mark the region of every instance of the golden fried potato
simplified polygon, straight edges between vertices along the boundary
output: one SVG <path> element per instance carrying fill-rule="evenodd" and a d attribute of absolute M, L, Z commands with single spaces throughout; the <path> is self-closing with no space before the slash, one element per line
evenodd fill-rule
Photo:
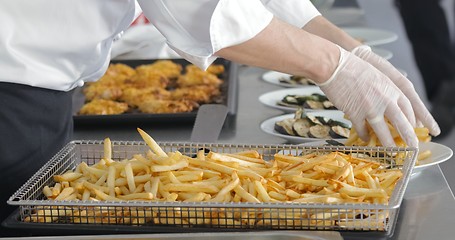
<path fill-rule="evenodd" d="M 175 100 L 183 100 L 181 99 L 191 100 L 200 103 L 207 103 L 212 102 L 213 98 L 220 95 L 220 90 L 216 87 L 209 85 L 198 85 L 194 86 L 178 88 L 173 91 L 171 91 L 171 98 Z"/>
<path fill-rule="evenodd" d="M 170 100 L 150 99 L 152 100 L 141 102 L 138 106 L 138 107 L 141 112 L 148 113 L 169 113 L 190 112 L 192 111 L 199 106 L 196 102 L 188 100 Z"/>
<path fill-rule="evenodd" d="M 225 69 L 223 65 L 219 64 L 213 64 L 209 66 L 206 71 L 210 73 L 215 75 L 219 75 L 223 73 L 224 73 Z"/>
<path fill-rule="evenodd" d="M 186 72 L 185 74 L 180 76 L 177 81 L 178 86 L 183 87 L 198 85 L 211 85 L 217 87 L 218 87 L 222 84 L 222 80 L 221 80 L 215 75 L 211 73 L 202 70 L 196 66 L 194 65 L 188 65 L 186 68 Z"/>
<path fill-rule="evenodd" d="M 135 69 L 125 64 L 117 63 L 119 64 L 110 64 L 105 74 L 105 75 L 110 76 L 124 76 L 128 78 L 129 78 L 135 75 L 136 73 Z"/>
<path fill-rule="evenodd" d="M 160 72 L 168 78 L 173 79 L 178 78 L 176 77 L 180 76 L 182 70 L 182 66 L 170 60 L 158 60 L 151 64 L 145 66 L 150 69 L 156 70 Z"/>
<path fill-rule="evenodd" d="M 84 88 L 83 93 L 84 91 L 86 101 L 90 101 L 96 99 L 116 100 L 120 98 L 122 95 L 122 90 L 120 87 L 116 86 L 111 86 L 96 82 L 95 82 Z"/>
<path fill-rule="evenodd" d="M 86 104 L 80 109 L 79 114 L 84 115 L 102 115 L 119 114 L 123 113 L 128 110 L 128 104 L 109 100 L 101 99 L 96 99 Z"/>
<path fill-rule="evenodd" d="M 110 64 L 105 74 L 97 81 L 93 83 L 87 83 L 83 90 L 86 101 L 103 100 L 119 101 L 133 108 L 138 108 L 138 110 L 147 113 L 163 113 L 186 112 L 192 111 L 200 105 L 216 101 L 216 97 L 221 94 L 219 87 L 223 82 L 217 76 L 225 71 L 224 66 L 216 64 L 210 66 L 207 71 L 203 71 L 196 66 L 191 64 L 186 66 L 185 75 L 182 75 L 182 65 L 169 60 L 158 60 L 151 64 L 141 65 L 135 68 L 120 63 L 116 64 Z M 92 104 L 85 106 L 81 110 L 81 114 L 106 114 L 105 108 L 110 108 L 113 103 L 108 101 L 97 101 Z M 125 111 L 121 105 L 115 113 Z"/>
<path fill-rule="evenodd" d="M 135 75 L 135 70 L 128 66 L 124 64 L 111 64 L 108 69 L 105 75 L 104 75 L 97 81 L 92 83 L 88 83 L 83 91 L 87 100 L 89 101 L 94 99 L 98 99 L 117 100 L 122 96 L 122 90 L 132 85 L 130 78 Z"/>
<path fill-rule="evenodd" d="M 166 88 L 169 83 L 169 78 L 166 77 L 163 73 L 158 70 L 151 68 L 146 65 L 143 65 L 136 68 L 136 75 L 134 75 L 131 79 L 132 81 L 132 85 L 137 88 L 150 87 L 155 87 Z"/>
<path fill-rule="evenodd" d="M 146 101 L 150 99 L 168 99 L 171 97 L 171 93 L 165 89 L 163 88 L 151 87 L 147 87 L 145 88 L 140 88 L 142 89 L 134 88 L 128 88 L 123 91 L 123 96 L 122 94 L 121 100 L 127 103 L 131 106 L 136 107 L 142 102 Z"/>

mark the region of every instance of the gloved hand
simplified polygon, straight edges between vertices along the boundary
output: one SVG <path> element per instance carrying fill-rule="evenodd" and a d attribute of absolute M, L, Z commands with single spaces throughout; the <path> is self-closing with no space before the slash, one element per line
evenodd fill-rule
<path fill-rule="evenodd" d="M 408 98 L 411 103 L 415 113 L 417 122 L 422 124 L 429 129 L 431 135 L 436 136 L 440 134 L 440 129 L 438 125 L 421 100 L 414 88 L 413 84 L 394 67 L 390 62 L 374 53 L 369 46 L 362 45 L 353 49 L 351 52 L 362 59 L 366 61 L 372 65 L 388 77 L 404 94 Z"/>
<path fill-rule="evenodd" d="M 366 122 L 368 122 L 381 142 L 383 146 L 396 146 L 384 117 L 386 117 L 399 133 L 408 146 L 412 146 L 417 147 L 418 143 L 417 137 L 414 131 L 415 119 L 414 111 L 410 102 L 400 89 L 385 75 L 370 64 L 351 53 L 339 47 L 340 51 L 340 57 L 338 66 L 330 78 L 326 81 L 319 84 L 321 89 L 335 106 L 347 114 L 357 131 L 359 135 L 363 140 L 367 141 L 369 137 L 366 126 Z"/>

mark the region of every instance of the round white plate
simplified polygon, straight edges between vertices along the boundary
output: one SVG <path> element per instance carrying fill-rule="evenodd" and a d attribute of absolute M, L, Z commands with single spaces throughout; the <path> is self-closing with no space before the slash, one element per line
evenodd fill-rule
<path fill-rule="evenodd" d="M 295 107 L 283 106 L 277 104 L 277 102 L 281 100 L 287 95 L 299 94 L 300 95 L 310 95 L 314 93 L 316 93 L 324 95 L 324 94 L 320 89 L 319 87 L 315 86 L 308 86 L 310 87 L 300 88 L 290 88 L 278 90 L 270 92 L 263 94 L 259 97 L 259 101 L 265 105 L 269 107 L 282 110 L 286 112 L 294 112 L 299 108 Z M 306 109 L 304 110 L 309 111 L 318 111 L 320 110 Z M 333 110 L 326 110 L 329 111 L 335 111 Z"/>
<path fill-rule="evenodd" d="M 320 11 L 324 11 L 329 9 L 332 8 L 333 3 L 334 5 L 335 0 L 310 0 L 314 7 Z"/>
<path fill-rule="evenodd" d="M 431 150 L 431 156 L 425 159 L 419 161 L 418 165 L 414 166 L 414 170 L 419 170 L 431 166 L 444 162 L 451 158 L 453 155 L 453 150 L 448 147 L 444 145 L 438 143 L 432 142 L 419 142 L 419 151 L 424 152 L 422 151 Z M 303 144 L 301 145 L 308 146 L 323 146 L 327 141 L 321 140 Z M 343 143 L 346 139 L 338 140 Z"/>
<path fill-rule="evenodd" d="M 354 23 L 364 16 L 364 14 L 365 14 L 363 10 L 357 7 L 333 7 L 324 11 L 320 11 L 322 15 L 326 18 L 332 23 L 339 26 L 342 25 L 346 25 Z"/>
<path fill-rule="evenodd" d="M 401 74 L 402 73 L 404 77 L 407 77 L 408 74 L 407 73 L 405 70 L 397 68 L 398 72 L 399 70 Z"/>
<path fill-rule="evenodd" d="M 365 45 L 374 46 L 385 44 L 392 42 L 398 39 L 398 35 L 395 33 L 385 30 L 369 28 L 355 27 L 344 27 L 343 30 L 351 36 L 357 39 L 362 41 Z"/>
<path fill-rule="evenodd" d="M 275 122 L 283 120 L 289 118 L 294 118 L 294 114 L 285 114 L 268 119 L 262 122 L 260 125 L 261 130 L 269 134 L 283 138 L 287 140 L 292 143 L 298 143 L 317 142 L 321 142 L 321 139 L 315 138 L 307 138 L 282 134 L 274 130 Z M 344 118 L 344 112 L 334 110 L 330 111 L 324 110 L 323 111 L 319 111 L 307 112 L 307 115 L 312 116 L 319 116 L 327 118 L 345 123 L 351 126 L 351 122 Z M 333 139 L 338 141 L 343 139 Z"/>
<path fill-rule="evenodd" d="M 291 76 L 290 74 L 283 73 L 275 71 L 267 71 L 269 72 L 265 72 L 262 76 L 262 79 L 267 82 L 270 83 L 284 87 L 302 88 L 309 87 L 315 87 L 315 85 L 307 85 L 295 84 L 283 83 L 278 80 L 282 79 L 286 79 L 289 80 Z"/>
<path fill-rule="evenodd" d="M 414 167 L 414 169 L 418 169 L 423 168 L 444 162 L 451 158 L 453 155 L 453 150 L 448 147 L 444 145 L 434 142 L 421 142 L 423 143 L 419 143 L 419 151 L 421 151 L 430 150 L 432 154 L 429 158 L 425 159 L 419 161 L 419 164 Z"/>
<path fill-rule="evenodd" d="M 285 83 L 278 81 L 281 79 L 285 79 L 289 80 L 292 75 L 280 72 L 274 71 L 267 71 L 262 75 L 262 79 L 267 82 L 276 85 L 284 87 L 295 88 L 308 87 L 312 87 L 316 85 L 309 85 L 293 84 Z M 386 59 L 386 60 L 390 60 L 393 56 L 392 52 L 383 48 L 373 47 L 372 50 L 374 52 L 378 55 Z M 404 74 L 407 74 L 403 70 L 399 70 Z"/>
<path fill-rule="evenodd" d="M 376 47 L 372 47 L 372 51 L 378 55 L 382 57 L 387 60 L 389 60 L 393 57 L 393 53 L 391 51 L 381 48 Z"/>

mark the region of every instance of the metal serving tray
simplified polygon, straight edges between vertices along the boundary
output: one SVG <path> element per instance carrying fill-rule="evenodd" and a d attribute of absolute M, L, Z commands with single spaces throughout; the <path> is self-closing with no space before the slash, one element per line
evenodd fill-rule
<path fill-rule="evenodd" d="M 131 123 L 140 123 L 142 122 L 153 123 L 194 122 L 197 114 L 197 110 L 191 112 L 175 113 L 152 114 L 136 112 L 129 112 L 117 115 L 78 115 L 77 113 L 86 101 L 81 87 L 74 90 L 73 101 L 73 118 L 75 126 L 84 125 L 108 124 Z M 219 78 L 223 80 L 223 84 L 220 87 L 221 95 L 216 103 L 223 104 L 228 107 L 228 118 L 235 117 L 237 110 L 237 96 L 238 86 L 237 82 L 238 78 L 238 64 L 232 62 L 224 59 L 219 58 L 213 64 L 222 64 L 225 68 L 225 72 Z M 132 67 L 135 67 L 146 64 L 150 64 L 156 61 L 165 59 L 152 59 L 148 60 L 112 60 L 111 63 L 122 63 Z M 180 64 L 184 67 L 191 63 L 183 59 L 169 59 L 176 63 Z"/>
<path fill-rule="evenodd" d="M 103 141 L 73 141 L 66 146 L 47 163 L 9 199 L 8 204 L 19 206 L 20 221 L 24 222 L 28 218 L 35 216 L 37 211 L 47 209 L 45 215 L 38 216 L 52 219 L 51 223 L 42 224 L 75 226 L 81 224 L 87 226 L 89 222 L 94 222 L 98 226 L 124 225 L 139 229 L 143 226 L 147 227 L 156 226 L 172 226 L 176 229 L 183 228 L 190 232 L 192 228 L 201 229 L 262 230 L 278 229 L 289 230 L 319 230 L 391 232 L 396 222 L 398 211 L 416 159 L 417 148 L 379 148 L 335 146 L 313 147 L 294 145 L 269 145 L 185 143 L 167 142 L 159 143 L 165 152 L 181 151 L 185 155 L 194 155 L 194 149 L 206 148 L 219 153 L 230 153 L 255 149 L 262 155 L 265 160 L 272 159 L 274 154 L 278 152 L 299 153 L 306 154 L 311 152 L 324 153 L 339 151 L 374 156 L 370 158 L 402 171 L 403 175 L 396 185 L 388 204 L 333 204 L 311 203 L 245 203 L 185 202 L 154 202 L 146 201 L 142 202 L 80 201 L 59 201 L 45 200 L 42 190 L 43 186 L 54 184 L 53 176 L 75 168 L 80 162 L 85 162 L 91 166 L 104 156 Z M 141 154 L 147 151 L 148 147 L 142 142 L 118 141 L 112 143 L 112 159 L 117 160 L 130 158 L 135 154 Z M 103 211 L 106 215 L 106 221 L 96 221 L 87 215 L 82 224 L 80 211 Z M 394 165 L 397 156 L 401 156 L 405 165 Z M 339 217 L 344 213 L 355 213 L 353 218 Z M 151 221 L 152 216 L 160 218 L 159 223 Z M 348 227 L 336 223 L 342 222 L 351 222 Z M 335 220 L 330 222 L 322 221 L 328 218 Z M 387 218 L 380 218 L 379 215 L 387 215 Z M 321 218 L 309 218 L 316 215 Z M 315 219 L 319 224 L 314 224 Z"/>

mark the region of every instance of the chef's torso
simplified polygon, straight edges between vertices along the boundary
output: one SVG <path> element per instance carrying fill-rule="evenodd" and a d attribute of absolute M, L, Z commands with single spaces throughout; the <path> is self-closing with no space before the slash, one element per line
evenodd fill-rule
<path fill-rule="evenodd" d="M 40 87 L 67 91 L 78 85 L 83 85 L 83 81 L 93 81 L 99 78 L 105 71 L 108 65 L 111 46 L 115 38 L 130 25 L 134 18 L 135 12 L 135 5 L 134 0 L 44 0 L 20 0 L 8 1 L 1 1 L 0 14 L 0 82 L 12 82 Z"/>
<path fill-rule="evenodd" d="M 135 0 L 0 0 L 0 82 L 10 82 L 57 90 L 67 91 L 82 85 L 87 81 L 95 81 L 105 72 L 109 63 L 112 43 L 131 23 L 140 9 Z M 138 0 L 146 15 L 166 39 L 167 43 L 183 57 L 202 68 L 206 68 L 217 57 L 213 54 L 219 50 L 251 39 L 268 25 L 274 15 L 295 26 L 302 27 L 319 13 L 308 0 L 142 0 Z"/>

